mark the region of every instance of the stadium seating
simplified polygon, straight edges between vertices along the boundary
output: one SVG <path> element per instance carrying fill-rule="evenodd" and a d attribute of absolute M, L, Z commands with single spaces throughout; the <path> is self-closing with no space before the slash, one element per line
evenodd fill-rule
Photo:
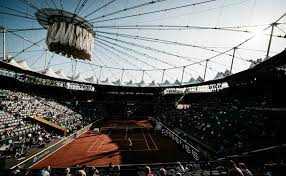
<path fill-rule="evenodd" d="M 205 144 L 215 151 L 220 156 L 226 156 L 231 154 L 235 154 L 268 146 L 275 145 L 275 136 L 277 136 L 279 125 L 279 120 L 271 118 L 271 112 L 266 112 L 257 110 L 253 110 L 253 108 L 262 108 L 269 107 L 268 104 L 271 104 L 271 99 L 264 97 L 248 97 L 246 98 L 242 97 L 238 98 L 234 96 L 232 97 L 228 96 L 226 99 L 223 94 L 219 96 L 211 96 L 200 99 L 200 101 L 193 101 L 190 104 L 190 108 L 186 109 L 177 109 L 174 104 L 175 101 L 167 97 L 162 101 L 157 109 L 157 118 L 168 126 L 177 131 L 179 131 L 185 136 L 190 136 Z"/>
<path fill-rule="evenodd" d="M 178 110 L 174 104 L 175 100 L 168 97 L 163 97 L 156 108 L 156 118 L 177 132 L 186 139 L 190 136 L 205 144 L 217 152 L 217 156 L 225 156 L 231 154 L 235 154 L 265 146 L 275 144 L 273 139 L 276 134 L 274 128 L 280 121 L 271 120 L 268 115 L 258 110 L 253 111 L 253 108 L 262 108 L 269 107 L 272 103 L 270 97 L 244 97 L 228 96 L 228 98 L 215 96 L 209 96 L 198 101 L 194 99 L 188 108 Z M 40 116 L 52 123 L 59 125 L 72 131 L 76 130 L 78 125 L 82 125 L 82 116 L 67 106 L 61 104 L 54 100 L 38 96 L 31 93 L 25 93 L 14 90 L 1 90 L 6 92 L 6 97 L 1 101 L 0 108 L 0 127 L 1 143 L 2 155 L 11 156 L 17 158 L 23 157 L 30 148 L 46 144 L 59 136 L 36 123 L 29 120 L 29 116 Z M 169 175 L 227 175 L 228 169 L 226 164 L 203 162 L 191 162 L 182 164 L 156 165 L 157 164 L 150 165 L 150 172 L 155 176 L 160 175 L 163 170 Z M 107 167 L 99 167 L 96 169 L 100 175 L 137 175 L 146 175 L 146 166 L 139 165 L 127 166 L 121 165 L 118 172 L 117 166 Z M 69 169 L 65 168 L 59 169 L 29 170 L 16 168 L 12 171 L 21 173 L 28 172 L 28 175 L 36 175 L 46 170 L 52 175 L 60 175 L 64 174 L 69 170 L 72 175 L 76 175 L 79 170 L 84 170 L 89 176 L 96 170 L 91 167 L 74 167 Z M 236 129 L 232 128 L 235 124 Z"/>
<path fill-rule="evenodd" d="M 39 116 L 50 122 L 67 129 L 70 134 L 76 130 L 77 130 L 78 126 L 82 126 L 82 116 L 66 106 L 57 103 L 56 101 L 37 96 L 31 93 L 29 94 L 14 90 L 8 90 L 0 89 L 3 94 L 0 103 L 0 156 L 8 158 L 18 158 L 28 156 L 32 148 L 41 148 L 47 144 L 56 142 L 63 136 L 48 128 L 44 125 L 32 120 L 30 117 Z"/>
<path fill-rule="evenodd" d="M 1 102 L 4 110 L 13 114 L 18 115 L 24 118 L 28 116 L 39 116 L 51 122 L 69 130 L 70 132 L 74 131 L 81 122 L 82 116 L 70 109 L 66 106 L 60 104 L 52 100 L 49 100 L 45 98 L 35 96 L 20 92 L 14 91 L 7 91 L 8 95 L 8 99 Z"/>

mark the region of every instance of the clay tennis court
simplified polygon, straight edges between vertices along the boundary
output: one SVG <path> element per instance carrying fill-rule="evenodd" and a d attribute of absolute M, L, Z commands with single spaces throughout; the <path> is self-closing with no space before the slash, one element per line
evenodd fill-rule
<path fill-rule="evenodd" d="M 181 161 L 189 159 L 184 151 L 180 149 L 180 147 L 167 137 L 163 137 L 160 133 L 155 133 L 152 126 L 148 120 L 134 121 L 136 120 L 122 121 L 110 120 L 105 122 L 99 133 L 91 130 L 74 139 L 73 141 L 59 149 L 54 153 L 35 164 L 32 168 L 42 168 L 50 165 L 54 168 L 69 167 L 77 165 L 95 166 L 105 166 L 110 163 L 115 164 L 128 164 L 161 163 Z M 132 147 L 129 146 L 128 138 L 132 143 Z"/>

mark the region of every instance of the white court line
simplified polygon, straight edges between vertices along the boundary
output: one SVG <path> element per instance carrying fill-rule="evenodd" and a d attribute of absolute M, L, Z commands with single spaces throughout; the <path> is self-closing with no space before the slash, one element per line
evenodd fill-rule
<path fill-rule="evenodd" d="M 104 143 L 104 140 L 101 140 L 100 144 L 98 146 L 95 151 L 92 152 L 97 153 L 98 149 L 100 149 L 101 148 L 103 143 Z"/>
<path fill-rule="evenodd" d="M 87 153 L 91 152 L 92 151 L 94 150 L 90 150 L 97 144 L 98 140 L 98 138 L 95 139 L 95 140 L 89 148 L 88 147 Z"/>
<path fill-rule="evenodd" d="M 149 136 L 152 142 L 155 147 L 156 150 L 159 150 L 157 145 L 153 139 L 153 138 L 150 134 L 149 132 Z"/>
<path fill-rule="evenodd" d="M 133 142 L 143 142 L 141 141 L 145 142 L 145 140 L 143 139 L 132 139 Z M 124 139 L 112 139 L 112 142 L 120 142 L 124 141 Z M 130 137 L 130 139 L 131 139 L 131 138 Z"/>
<path fill-rule="evenodd" d="M 46 159 L 50 156 L 57 152 L 57 151 L 61 149 L 67 145 L 71 143 L 76 139 L 78 138 L 72 138 L 71 141 L 70 141 L 66 143 L 65 144 L 54 151 L 50 153 L 38 161 L 36 162 L 31 166 L 28 168 L 31 168 L 35 165 Z"/>
<path fill-rule="evenodd" d="M 133 152 L 142 151 L 159 151 L 155 149 L 149 149 L 151 150 L 145 149 L 141 149 L 143 150 L 118 150 L 119 152 L 123 152 L 127 151 L 130 152 L 135 151 Z"/>
<path fill-rule="evenodd" d="M 145 135 L 143 130 L 141 130 L 144 138 L 145 140 L 145 142 L 147 146 L 148 150 L 150 150 L 150 148 Z"/>
<path fill-rule="evenodd" d="M 45 152 L 46 151 L 50 148 L 60 143 L 61 142 L 62 142 L 67 138 L 64 138 L 62 139 L 54 144 L 53 144 L 50 146 L 44 149 L 33 155 L 21 162 L 16 165 L 13 166 L 9 169 L 13 169 L 17 166 L 20 166 L 21 165 L 27 161 L 38 155 L 40 155 L 40 154 Z"/>
<path fill-rule="evenodd" d="M 101 148 L 103 143 L 104 143 L 104 139 L 103 141 L 102 139 L 99 145 L 96 149 L 97 150 L 92 150 L 92 152 L 97 153 L 98 149 L 100 149 Z M 111 133 L 111 131 L 109 131 L 108 134 L 109 136 Z"/>
<path fill-rule="evenodd" d="M 33 167 L 36 164 L 41 161 L 48 156 L 49 156 L 65 146 L 75 140 L 75 139 L 74 135 L 80 132 L 79 136 L 80 136 L 88 131 L 88 130 L 94 122 L 93 123 L 90 124 L 81 129 L 70 135 L 66 137 L 65 137 L 59 141 L 54 144 L 51 145 L 38 152 L 21 162 L 11 167 L 10 169 L 14 169 L 14 168 L 23 164 L 29 160 L 47 151 L 54 146 L 55 146 L 60 143 L 64 141 L 64 144 L 57 149 L 53 151 L 38 161 L 36 162 L 31 166 L 29 168 Z M 103 119 L 99 119 L 95 121 L 99 121 Z M 69 140 L 68 142 L 68 138 L 71 138 L 70 142 Z"/>

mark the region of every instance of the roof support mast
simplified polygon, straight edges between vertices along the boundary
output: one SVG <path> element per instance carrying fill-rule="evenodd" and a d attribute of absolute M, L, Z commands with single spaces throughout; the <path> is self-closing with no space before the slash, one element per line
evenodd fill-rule
<path fill-rule="evenodd" d="M 186 66 L 183 66 L 183 68 L 181 78 L 181 86 L 183 83 L 184 74 Z"/>
<path fill-rule="evenodd" d="M 270 58 L 269 57 L 270 50 L 271 46 L 272 40 L 274 29 L 274 27 L 278 24 L 276 23 L 272 23 L 271 26 L 271 32 L 270 36 L 267 50 L 266 59 Z"/>
<path fill-rule="evenodd" d="M 45 54 L 45 59 L 44 70 L 48 69 L 47 68 L 47 55 L 48 53 L 46 49 Z"/>
<path fill-rule="evenodd" d="M 206 61 L 204 73 L 203 79 L 205 82 L 206 73 L 208 65 L 209 59 L 206 60 Z"/>
<path fill-rule="evenodd" d="M 100 71 L 99 76 L 97 82 L 97 84 L 99 84 L 101 80 L 102 70 L 102 68 L 104 67 L 100 66 Z"/>
<path fill-rule="evenodd" d="M 233 53 L 232 58 L 230 70 L 230 74 L 232 74 L 233 65 L 235 56 L 235 54 L 237 47 L 234 47 L 233 49 Z"/>
<path fill-rule="evenodd" d="M 163 69 L 162 72 L 161 84 L 163 84 L 164 77 L 166 69 Z"/>
<path fill-rule="evenodd" d="M 1 27 L 1 31 L 3 35 L 3 55 L 2 60 L 5 61 L 6 59 L 6 29 L 3 27 Z"/>
<path fill-rule="evenodd" d="M 141 82 L 143 83 L 144 82 L 144 78 L 145 70 L 143 70 L 142 73 Z"/>
<path fill-rule="evenodd" d="M 124 72 L 126 70 L 122 69 L 120 80 L 120 83 L 119 84 L 121 85 L 123 80 Z"/>

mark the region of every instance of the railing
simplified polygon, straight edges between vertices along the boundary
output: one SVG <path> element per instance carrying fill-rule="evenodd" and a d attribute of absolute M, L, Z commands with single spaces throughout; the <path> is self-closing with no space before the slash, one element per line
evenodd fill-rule
<path fill-rule="evenodd" d="M 173 140 L 178 144 L 182 146 L 182 147 L 187 153 L 192 155 L 193 159 L 195 159 L 197 162 L 200 158 L 199 157 L 200 150 L 195 147 L 191 144 L 186 141 L 186 140 L 182 138 L 177 134 L 170 129 L 160 121 L 158 119 L 154 118 L 153 118 L 156 122 L 156 123 L 161 125 L 162 126 L 161 131 L 162 135 L 170 137 Z"/>
<path fill-rule="evenodd" d="M 246 152 L 240 154 L 229 156 L 215 160 L 211 161 L 201 161 L 179 162 L 153 163 L 132 164 L 120 164 L 120 172 L 123 176 L 125 172 L 126 173 L 132 172 L 135 176 L 139 171 L 143 171 L 145 166 L 147 165 L 151 167 L 152 171 L 158 175 L 160 168 L 164 168 L 167 170 L 176 169 L 184 167 L 181 172 L 182 175 L 188 175 L 191 173 L 197 175 L 201 174 L 208 175 L 227 175 L 227 164 L 231 158 L 238 162 L 242 161 L 248 163 L 247 165 L 251 166 L 251 171 L 255 172 L 255 168 L 259 168 L 266 172 L 269 170 L 273 170 L 272 165 L 268 165 L 267 168 L 263 167 L 267 165 L 264 161 L 259 158 L 260 162 L 258 163 L 256 162 L 258 158 L 257 159 L 256 155 L 263 156 L 268 153 L 269 156 L 273 158 L 273 151 L 279 154 L 281 160 L 283 160 L 282 152 L 284 155 L 286 152 L 286 144 L 281 144 L 283 145 L 278 145 Z M 200 151 L 194 147 L 175 133 L 171 131 L 168 127 L 161 123 L 164 134 L 168 133 L 167 135 L 171 134 L 176 137 L 174 137 L 174 141 L 179 140 L 184 144 L 189 145 L 190 149 L 194 151 L 199 153 Z M 105 175 L 109 174 L 109 168 L 105 166 L 97 166 L 97 168 L 101 174 Z M 91 127 L 92 123 L 81 130 L 77 131 L 77 135 L 81 134 Z M 255 160 L 246 160 L 250 157 L 254 157 Z M 65 168 L 52 169 L 57 172 L 57 170 L 62 170 Z M 99 122 L 103 119 L 99 119 L 92 124 Z M 66 144 L 70 142 L 66 141 L 61 144 Z M 272 161 L 279 161 L 279 158 L 277 158 Z M 39 155 L 44 155 L 43 150 Z M 45 158 L 39 156 L 37 162 L 41 158 Z M 71 168 L 71 170 L 76 170 L 76 168 Z M 19 163 L 18 165 L 23 165 L 23 163 Z M 158 122 L 155 118 L 154 120 Z M 72 138 L 68 140 L 70 140 L 74 137 L 70 137 Z M 75 134 L 70 135 L 74 136 Z"/>
<path fill-rule="evenodd" d="M 73 140 L 75 136 L 78 136 L 84 133 L 85 132 L 95 123 L 102 120 L 103 119 L 99 119 L 81 129 L 70 135 L 66 137 L 65 137 L 56 143 L 48 147 L 33 155 L 21 162 L 17 164 L 10 168 L 10 169 L 14 169 L 15 167 L 20 166 L 23 168 L 30 168 L 35 164 L 46 157 L 48 155 L 53 153 L 69 143 Z"/>
<path fill-rule="evenodd" d="M 34 120 L 40 123 L 53 128 L 60 131 L 64 134 L 65 137 L 66 135 L 67 129 L 60 126 L 56 124 L 44 119 L 45 118 L 40 115 L 36 115 L 34 116 L 27 116 Z"/>

